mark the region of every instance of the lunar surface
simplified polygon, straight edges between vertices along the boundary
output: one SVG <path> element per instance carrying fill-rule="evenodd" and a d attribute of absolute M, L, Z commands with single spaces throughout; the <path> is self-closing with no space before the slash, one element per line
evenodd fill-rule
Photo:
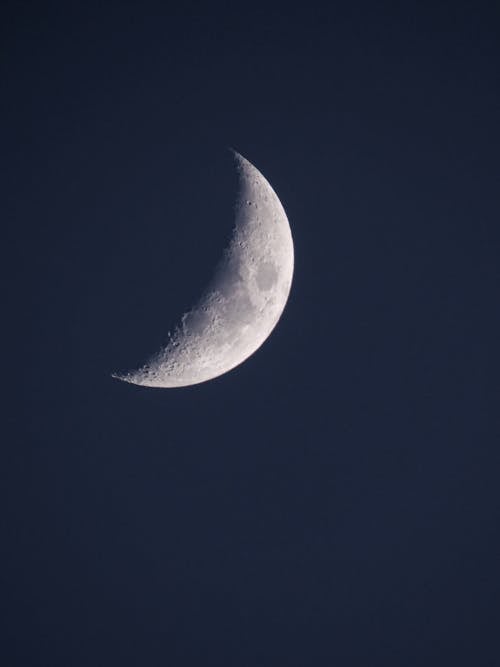
<path fill-rule="evenodd" d="M 235 224 L 230 241 L 210 283 L 195 307 L 184 314 L 165 347 L 144 365 L 136 370 L 112 376 L 127 382 L 150 387 L 180 387 L 201 383 L 226 373 L 240 364 L 256 351 L 268 337 L 276 325 L 283 311 L 289 295 L 293 275 L 294 255 L 292 236 L 286 214 L 276 194 L 264 176 L 246 159 L 235 152 L 235 157 L 239 174 L 239 190 L 236 206 Z"/>

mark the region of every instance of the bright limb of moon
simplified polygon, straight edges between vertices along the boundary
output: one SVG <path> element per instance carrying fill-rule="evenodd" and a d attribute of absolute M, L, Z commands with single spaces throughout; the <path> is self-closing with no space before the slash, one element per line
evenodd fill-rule
<path fill-rule="evenodd" d="M 126 382 L 149 387 L 179 387 L 202 383 L 230 371 L 252 355 L 266 340 L 276 325 L 288 300 L 294 268 L 294 251 L 291 231 L 285 211 L 271 185 L 251 163 L 239 154 L 235 152 L 240 184 L 236 207 L 236 217 L 231 239 L 210 283 L 195 307 L 182 316 L 181 321 L 165 346 L 144 365 L 136 370 L 112 376 Z"/>

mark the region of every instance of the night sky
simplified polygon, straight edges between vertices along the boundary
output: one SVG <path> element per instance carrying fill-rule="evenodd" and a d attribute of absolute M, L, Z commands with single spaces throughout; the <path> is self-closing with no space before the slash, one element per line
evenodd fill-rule
<path fill-rule="evenodd" d="M 500 663 L 500 565 L 499 272 L 500 22 L 495 3 L 305 3 L 299 8 L 251 4 L 20 2 L 4 2 L 0 22 L 2 209 L 4 268 L 3 434 L 0 449 L 0 664 L 4 667 L 497 667 Z M 277 328 L 259 351 L 235 370 L 210 382 L 181 389 L 148 389 L 116 381 L 110 373 L 136 367 L 158 348 L 207 283 L 231 232 L 237 181 L 229 146 L 246 156 L 272 184 L 288 213 L 295 245 L 295 274 L 289 301 Z"/>

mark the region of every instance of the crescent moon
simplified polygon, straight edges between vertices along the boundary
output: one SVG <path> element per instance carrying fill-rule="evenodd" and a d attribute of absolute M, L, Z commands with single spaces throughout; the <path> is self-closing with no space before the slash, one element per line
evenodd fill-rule
<path fill-rule="evenodd" d="M 179 324 L 163 349 L 137 370 L 113 374 L 115 378 L 141 386 L 167 388 L 193 385 L 213 379 L 233 369 L 253 354 L 266 340 L 278 322 L 287 302 L 292 282 L 294 263 L 294 251 L 291 231 L 285 211 L 272 187 L 260 172 L 240 154 L 234 152 L 239 176 L 239 193 L 237 197 L 235 223 L 230 241 L 210 283 L 195 307 L 183 315 Z"/>

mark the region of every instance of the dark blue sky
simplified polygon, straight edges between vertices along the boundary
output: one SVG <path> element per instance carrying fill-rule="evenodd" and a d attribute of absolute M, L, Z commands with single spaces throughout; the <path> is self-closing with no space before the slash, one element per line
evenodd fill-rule
<path fill-rule="evenodd" d="M 329 3 L 282 9 L 239 4 L 169 8 L 167 3 L 6 3 L 1 24 L 3 219 L 7 257 L 4 380 L 6 414 L 1 449 L 1 664 L 7 667 L 235 667 L 426 667 L 499 665 L 500 573 L 499 334 L 499 15 L 493 4 Z M 264 346 L 240 368 L 209 383 L 178 390 L 150 390 L 116 382 L 109 373 L 136 365 L 157 348 L 208 279 L 231 230 L 236 181 L 228 145 L 252 161 L 272 183 L 287 210 L 295 240 L 296 268 L 290 299 L 280 323 Z"/>

